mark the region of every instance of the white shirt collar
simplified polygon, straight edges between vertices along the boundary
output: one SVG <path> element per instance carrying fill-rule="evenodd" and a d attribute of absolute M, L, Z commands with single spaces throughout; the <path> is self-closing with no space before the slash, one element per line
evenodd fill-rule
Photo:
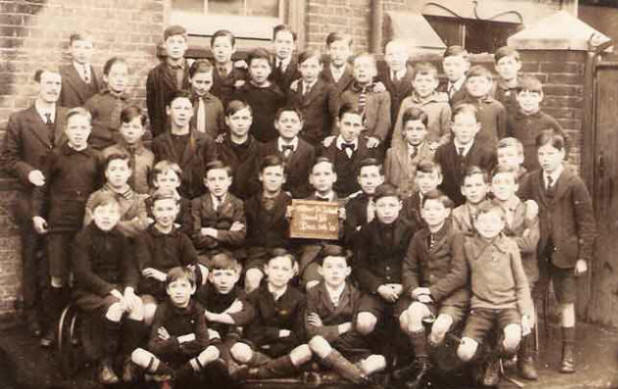
<path fill-rule="evenodd" d="M 338 82 L 339 80 L 342 76 L 345 71 L 347 64 L 344 64 L 341 68 L 337 68 L 330 64 L 329 67 L 330 65 L 331 72 L 335 81 Z"/>
<path fill-rule="evenodd" d="M 291 61 L 291 56 L 283 60 L 277 57 L 276 60 L 276 67 L 280 67 L 280 64 L 283 64 L 283 70 L 287 70 L 287 68 L 289 65 Z"/>
<path fill-rule="evenodd" d="M 224 202 L 225 202 L 227 196 L 225 194 L 222 196 L 220 201 L 214 194 L 210 193 L 211 199 L 214 205 L 215 204 L 219 205 L 221 204 Z"/>
<path fill-rule="evenodd" d="M 450 81 L 449 81 L 447 86 L 447 90 L 450 90 L 452 86 L 453 88 L 454 86 L 455 91 L 457 91 L 461 89 L 465 81 L 465 77 L 462 77 L 454 83 L 453 83 Z"/>
<path fill-rule="evenodd" d="M 555 171 L 550 174 L 546 174 L 546 173 L 543 174 L 545 182 L 545 183 L 546 188 L 548 183 L 547 181 L 548 177 L 551 177 L 553 181 L 551 186 L 555 186 L 560 176 L 564 170 L 564 166 L 560 165 Z"/>
<path fill-rule="evenodd" d="M 283 152 L 283 150 L 282 146 L 285 145 L 291 145 L 293 146 L 293 150 L 294 152 L 297 150 L 299 141 L 297 135 L 290 143 L 286 143 L 281 137 L 278 137 L 277 141 L 278 149 L 280 152 Z"/>
<path fill-rule="evenodd" d="M 38 103 L 38 101 L 35 101 L 35 108 L 37 112 L 40 116 L 43 122 L 46 123 L 47 119 L 46 115 L 47 113 L 51 114 L 50 117 L 52 123 L 55 123 L 55 116 L 56 112 L 55 105 L 51 109 L 42 107 Z"/>
<path fill-rule="evenodd" d="M 345 284 L 344 282 L 341 286 L 336 289 L 333 289 L 326 284 L 325 285 L 326 289 L 331 301 L 332 301 L 334 305 L 338 305 L 339 302 L 342 294 L 345 288 Z"/>
<path fill-rule="evenodd" d="M 304 93 L 306 93 L 306 89 L 311 90 L 317 82 L 317 77 L 313 82 L 309 84 L 304 81 L 302 81 L 303 90 L 301 91 Z"/>
<path fill-rule="evenodd" d="M 459 149 L 459 148 L 463 147 L 463 156 L 467 156 L 467 155 L 474 143 L 474 140 L 470 142 L 466 145 L 460 145 L 457 141 L 456 139 L 453 140 L 457 153 Z"/>
<path fill-rule="evenodd" d="M 73 61 L 73 65 L 76 70 L 81 77 L 84 78 L 85 75 L 90 75 L 90 67 L 87 63 L 86 65 L 77 63 L 78 62 Z"/>
<path fill-rule="evenodd" d="M 352 143 L 354 146 L 354 150 L 355 152 L 358 148 L 358 138 L 350 142 L 346 142 L 341 135 L 338 135 L 336 139 L 336 146 L 339 150 L 343 150 L 342 145 L 344 143 Z"/>
<path fill-rule="evenodd" d="M 406 70 L 405 68 L 399 71 L 392 71 L 391 69 L 391 80 L 393 80 L 395 79 L 395 75 L 397 76 L 398 80 L 402 80 L 405 76 L 406 74 Z"/>
<path fill-rule="evenodd" d="M 334 201 L 335 193 L 333 190 L 331 190 L 328 195 L 325 196 L 323 195 L 318 194 L 320 193 L 314 192 L 314 196 L 317 198 L 327 198 L 328 200 L 328 201 L 332 202 Z"/>
<path fill-rule="evenodd" d="M 406 142 L 407 146 L 408 155 L 412 155 L 418 153 L 420 146 L 421 145 L 415 146 L 408 143 L 407 144 Z"/>
<path fill-rule="evenodd" d="M 271 285 L 267 285 L 267 288 L 269 292 L 273 295 L 275 301 L 277 301 L 284 295 L 287 290 L 287 286 L 281 290 L 273 291 L 270 286 Z"/>

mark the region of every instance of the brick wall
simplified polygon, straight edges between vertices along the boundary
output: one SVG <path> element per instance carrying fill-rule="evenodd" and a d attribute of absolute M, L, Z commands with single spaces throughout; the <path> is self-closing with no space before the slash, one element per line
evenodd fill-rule
<path fill-rule="evenodd" d="M 55 67 L 68 62 L 67 50 L 69 34 L 76 31 L 89 31 L 93 37 L 95 49 L 93 63 L 100 68 L 105 61 L 113 56 L 122 56 L 128 60 L 131 73 L 130 95 L 138 104 L 143 104 L 145 93 L 145 80 L 148 70 L 156 64 L 155 47 L 161 39 L 164 26 L 164 0 L 28 0 L 7 1 L 0 0 L 0 139 L 3 139 L 7 121 L 11 112 L 25 108 L 32 103 L 37 88 L 32 79 L 34 71 L 41 67 Z M 19 241 L 11 216 L 12 200 L 15 196 L 10 179 L 0 178 L 0 317 L 13 312 L 19 289 L 20 262 L 18 253 Z"/>

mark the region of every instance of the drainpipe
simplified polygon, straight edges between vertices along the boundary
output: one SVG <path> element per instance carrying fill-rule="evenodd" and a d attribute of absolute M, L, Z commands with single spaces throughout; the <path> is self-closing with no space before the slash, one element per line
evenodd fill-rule
<path fill-rule="evenodd" d="M 371 5 L 371 14 L 370 47 L 370 51 L 375 54 L 379 54 L 382 53 L 383 27 L 383 4 L 382 0 L 372 0 Z"/>

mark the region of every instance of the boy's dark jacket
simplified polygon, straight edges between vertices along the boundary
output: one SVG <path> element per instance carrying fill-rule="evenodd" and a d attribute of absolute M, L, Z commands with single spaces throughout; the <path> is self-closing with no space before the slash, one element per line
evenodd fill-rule
<path fill-rule="evenodd" d="M 271 155 L 278 155 L 286 161 L 286 181 L 283 186 L 283 190 L 290 192 L 293 198 L 303 198 L 308 196 L 312 191 L 309 181 L 309 177 L 316 155 L 314 147 L 299 137 L 297 149 L 286 160 L 283 153 L 278 150 L 278 140 L 275 139 L 263 145 L 260 154 L 262 158 Z"/>
<path fill-rule="evenodd" d="M 198 250 L 204 250 L 222 248 L 231 249 L 243 244 L 246 234 L 246 225 L 243 201 L 228 193 L 223 201 L 215 211 L 212 198 L 210 192 L 205 194 L 192 200 L 191 210 L 193 227 L 193 233 L 192 237 L 193 243 Z M 217 238 L 201 235 L 201 228 L 205 227 L 214 228 L 218 230 Z M 242 223 L 245 227 L 240 230 L 232 231 L 230 229 L 234 222 Z"/>
<path fill-rule="evenodd" d="M 402 266 L 407 247 L 416 229 L 400 217 L 389 225 L 382 223 L 377 217 L 369 223 L 362 227 L 358 236 L 354 250 L 355 260 L 353 266 L 353 272 L 361 290 L 367 293 L 376 294 L 379 286 L 390 283 L 402 283 Z M 390 240 L 387 235 L 391 235 Z"/>
<path fill-rule="evenodd" d="M 101 81 L 100 76 L 95 70 L 94 67 L 90 66 L 90 73 L 91 79 L 89 84 L 85 83 L 75 68 L 73 63 L 60 67 L 59 71 L 62 81 L 62 85 L 58 102 L 59 105 L 68 108 L 78 107 L 83 106 L 86 101 L 92 96 L 99 92 L 103 85 Z"/>
<path fill-rule="evenodd" d="M 178 192 L 183 196 L 192 199 L 200 195 L 205 191 L 203 183 L 204 171 L 205 165 L 209 162 L 216 159 L 216 149 L 214 141 L 207 135 L 192 129 L 190 132 L 189 139 L 182 155 L 177 155 L 172 134 L 168 131 L 156 137 L 152 143 L 152 150 L 155 155 L 156 161 L 166 160 L 177 163 L 182 168 L 181 186 Z"/>
<path fill-rule="evenodd" d="M 553 244 L 553 251 L 551 255 L 551 263 L 560 268 L 573 268 L 579 258 L 589 261 L 593 259 L 593 248 L 596 235 L 596 225 L 590 196 L 582 179 L 565 167 L 553 189 L 553 196 L 546 192 L 542 169 L 532 172 L 522 180 L 519 194 L 522 199 L 531 199 L 536 201 L 539 207 L 540 231 L 540 240 L 538 246 L 538 251 L 539 258 L 545 258 L 548 244 Z"/>
<path fill-rule="evenodd" d="M 71 261 L 76 283 L 76 294 L 93 294 L 104 296 L 116 289 L 122 293 L 125 287 L 137 287 L 139 277 L 127 238 L 115 229 L 105 232 L 99 229 L 94 222 L 83 228 L 75 237 Z"/>
<path fill-rule="evenodd" d="M 238 312 L 229 314 L 234 321 L 235 325 L 230 325 L 221 323 L 207 322 L 209 328 L 219 332 L 222 338 L 229 334 L 240 337 L 241 332 L 238 327 L 247 326 L 255 314 L 253 306 L 246 301 L 246 293 L 240 287 L 236 286 L 227 294 L 223 294 L 217 291 L 215 287 L 209 282 L 199 288 L 195 295 L 195 299 L 208 311 L 214 313 L 222 313 L 228 309 L 236 300 L 242 302 L 242 309 Z"/>
<path fill-rule="evenodd" d="M 362 295 L 360 291 L 347 281 L 339 300 L 339 304 L 335 307 L 331 300 L 323 280 L 318 285 L 310 289 L 307 293 L 306 319 L 310 313 L 316 313 L 322 321 L 323 325 L 319 327 L 311 324 L 305 319 L 305 326 L 308 338 L 318 335 L 324 337 L 327 341 L 331 342 L 335 340 L 340 336 L 338 328 L 339 325 L 348 322 L 353 323 L 357 313 L 360 300 Z"/>
<path fill-rule="evenodd" d="M 146 82 L 146 101 L 150 126 L 153 138 L 168 131 L 168 119 L 166 111 L 166 107 L 172 95 L 178 91 L 175 75 L 172 74 L 167 63 L 164 61 L 149 71 Z M 188 90 L 190 86 L 188 73 L 189 67 L 185 60 L 184 69 L 184 76 L 182 88 Z"/>
<path fill-rule="evenodd" d="M 221 141 L 216 143 L 217 153 L 219 159 L 225 164 L 231 167 L 234 175 L 230 191 L 234 195 L 244 200 L 259 192 L 260 188 L 260 184 L 258 179 L 259 163 L 259 155 L 262 144 L 257 141 L 252 135 L 249 135 L 246 146 L 246 150 L 244 150 L 245 160 L 241 159 L 234 150 L 234 147 L 227 133 Z"/>
<path fill-rule="evenodd" d="M 234 92 L 232 98 L 246 101 L 252 107 L 253 115 L 253 121 L 249 132 L 260 142 L 268 142 L 276 138 L 278 134 L 274 127 L 274 123 L 277 111 L 285 105 L 286 96 L 275 83 L 265 87 L 259 87 L 254 85 L 248 81 Z"/>
<path fill-rule="evenodd" d="M 262 193 L 257 194 L 245 202 L 245 210 L 247 225 L 246 247 L 263 247 L 268 248 L 285 247 L 289 246 L 287 235 L 288 233 L 289 223 L 286 217 L 286 209 L 291 203 L 292 198 L 284 192 L 282 190 L 275 199 L 275 204 L 272 210 L 268 211 L 263 208 L 262 203 Z"/>
<path fill-rule="evenodd" d="M 189 305 L 185 308 L 176 307 L 168 298 L 165 301 L 158 305 L 154 317 L 148 344 L 148 350 L 165 361 L 177 364 L 183 363 L 193 357 L 198 355 L 211 343 L 216 340 L 209 340 L 208 330 L 204 314 L 204 310 L 201 305 L 192 299 L 190 300 Z M 195 340 L 179 343 L 178 337 L 192 333 L 195 334 Z M 161 327 L 165 328 L 171 337 L 164 340 L 159 337 L 158 332 Z"/>
<path fill-rule="evenodd" d="M 435 302 L 442 305 L 450 305 L 465 308 L 469 300 L 469 292 L 467 288 L 460 288 L 455 291 L 452 290 L 448 274 L 455 268 L 462 272 L 466 265 L 463 255 L 463 238 L 453 231 L 448 219 L 441 230 L 434 235 L 436 240 L 431 248 L 429 244 L 430 230 L 426 227 L 416 233 L 410 243 L 404 260 L 402 273 L 403 285 L 403 295 L 409 295 L 416 287 L 428 287 Z"/>

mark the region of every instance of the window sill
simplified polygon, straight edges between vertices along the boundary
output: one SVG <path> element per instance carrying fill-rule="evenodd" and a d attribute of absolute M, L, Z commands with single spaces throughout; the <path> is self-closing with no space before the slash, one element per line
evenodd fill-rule
<path fill-rule="evenodd" d="M 282 23 L 281 18 L 275 17 L 244 16 L 230 15 L 205 15 L 197 13 L 176 10 L 171 12 L 170 17 L 170 24 L 179 24 L 185 26 L 189 35 L 200 36 L 212 36 L 217 30 L 224 29 L 228 29 L 239 39 L 247 38 L 265 40 L 270 40 L 272 36 L 272 31 L 275 26 Z"/>

